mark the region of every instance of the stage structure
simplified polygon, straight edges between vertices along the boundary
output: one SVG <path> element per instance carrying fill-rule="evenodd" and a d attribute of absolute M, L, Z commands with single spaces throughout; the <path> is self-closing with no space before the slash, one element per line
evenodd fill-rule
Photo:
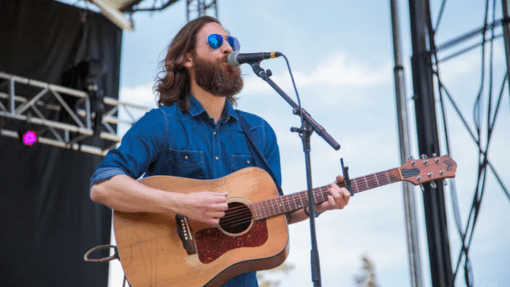
<path fill-rule="evenodd" d="M 109 97 L 103 97 L 101 103 L 97 102 L 97 97 L 91 96 L 88 92 L 11 75 L 4 73 L 0 73 L 0 79 L 3 80 L 2 87 L 7 87 L 7 93 L 0 91 L 0 98 L 6 101 L 7 107 L 0 100 L 0 119 L 9 120 L 17 120 L 46 136 L 38 136 L 37 143 L 50 145 L 98 155 L 104 156 L 110 148 L 115 147 L 121 140 L 113 126 L 119 124 L 132 125 L 139 119 L 133 115 L 138 111 L 148 111 L 149 109 L 141 106 L 120 102 L 116 99 Z M 47 110 L 59 113 L 65 111 L 72 120 L 68 123 L 49 118 Z M 19 130 L 10 130 L 7 127 L 0 129 L 1 136 L 16 138 L 21 141 Z M 82 141 L 94 135 L 107 143 L 106 149 L 103 142 L 98 146 L 83 144 Z M 16 95 L 16 87 L 33 87 L 34 94 Z M 123 109 L 128 116 L 130 120 L 120 120 L 117 116 L 119 109 Z M 74 110 L 67 104 L 63 97 L 74 97 Z M 102 108 L 96 108 L 99 104 Z"/>
<path fill-rule="evenodd" d="M 489 159 L 489 146 L 497 139 L 504 142 L 507 135 L 495 129 L 497 118 L 506 117 L 499 121 L 502 129 L 509 127 L 509 112 L 502 108 L 503 103 L 510 93 L 504 91 L 509 82 L 508 73 L 510 66 L 510 0 L 495 1 L 486 0 L 484 9 L 479 9 L 483 21 L 478 28 L 463 33 L 438 45 L 437 36 L 441 22 L 448 12 L 446 1 L 443 0 L 437 12 L 432 10 L 429 1 L 409 0 L 409 12 L 411 28 L 412 50 L 411 64 L 413 79 L 413 96 L 418 136 L 418 147 L 420 154 L 429 155 L 436 154 L 449 154 L 455 157 L 456 151 L 465 149 L 467 143 L 450 141 L 451 117 L 446 117 L 451 113 L 458 118 L 455 127 L 462 126 L 466 129 L 466 139 L 471 140 L 475 148 L 472 157 L 477 159 L 478 163 L 476 174 L 470 174 L 476 180 L 472 202 L 466 216 L 468 222 L 463 227 L 457 195 L 455 180 L 447 187 L 428 184 L 423 185 L 423 196 L 432 286 L 458 286 L 463 280 L 467 286 L 475 286 L 474 266 L 479 266 L 470 256 L 475 227 L 480 215 L 481 205 L 489 185 L 500 189 L 500 197 L 510 201 L 510 193 L 504 182 L 505 178 L 500 175 L 505 168 L 500 161 L 507 149 L 493 150 Z M 459 99 L 447 88 L 448 84 L 442 76 L 444 72 L 455 68 L 450 62 L 469 53 L 472 57 L 475 51 L 479 51 L 480 71 L 480 87 L 471 93 L 474 95 L 472 110 L 473 114 L 472 126 L 462 110 L 466 108 L 466 95 Z M 396 1 L 390 0 L 395 58 L 395 84 L 399 116 L 401 139 L 401 156 L 407 155 L 409 148 L 405 135 L 408 131 L 406 122 L 407 106 L 404 85 L 404 68 L 400 54 L 400 32 Z M 410 266 L 412 286 L 421 286 L 420 265 L 411 263 L 419 258 L 419 253 L 414 253 L 415 235 L 408 230 L 408 245 L 410 252 Z M 459 238 L 451 238 L 448 233 L 448 211 L 445 198 L 445 188 L 450 190 L 451 214 Z M 506 57 L 506 65 L 500 65 L 495 59 L 495 48 L 499 44 Z M 452 239 L 461 246 L 453 258 L 451 255 L 450 243 Z M 406 210 L 406 224 L 414 222 Z M 474 79 L 464 79 L 464 86 L 468 86 Z M 413 205 L 404 196 L 407 209 Z M 477 282 L 492 285 L 498 283 L 495 279 L 493 282 Z M 441 31 L 453 28 L 443 25 Z"/>
<path fill-rule="evenodd" d="M 132 110 L 141 108 L 118 102 L 120 59 L 122 31 L 108 19 L 97 13 L 54 1 L 4 0 L 0 15 L 0 141 L 0 182 L 2 189 L 0 197 L 0 241 L 3 247 L 0 251 L 0 259 L 3 263 L 0 273 L 0 286 L 108 286 L 108 265 L 84 263 L 83 254 L 92 247 L 110 242 L 111 210 L 89 200 L 89 178 L 108 150 L 120 141 L 115 131 L 118 124 L 124 123 L 117 118 L 119 109 Z M 32 131 L 29 145 L 23 145 L 19 138 L 28 130 Z M 125 123 L 130 124 L 137 119 L 133 117 Z"/>
<path fill-rule="evenodd" d="M 405 86 L 404 60 L 402 54 L 402 45 L 398 0 L 390 0 L 390 8 L 394 58 L 394 78 L 397 110 L 397 119 L 399 135 L 400 155 L 401 164 L 404 165 L 407 159 L 412 157 L 411 150 L 411 144 L 407 105 L 407 98 Z M 414 188 L 409 182 L 403 182 L 403 194 L 404 216 L 406 231 L 407 250 L 411 287 L 422 287 L 423 285 L 419 236 L 415 194 L 413 193 Z"/>
<path fill-rule="evenodd" d="M 133 3 L 127 7 L 121 2 L 130 2 L 127 0 L 117 0 L 115 1 L 104 1 L 107 2 L 114 2 L 114 7 L 115 5 L 118 13 L 122 12 L 130 14 L 137 12 L 148 12 L 161 11 L 169 7 L 180 0 L 158 0 L 146 1 L 140 0 L 130 1 Z M 219 19 L 218 14 L 217 0 L 186 0 L 186 13 L 188 22 L 201 16 L 209 15 Z M 102 2 L 105 0 L 86 0 L 95 4 L 102 10 L 102 13 L 107 13 L 107 11 L 103 11 L 102 6 L 98 5 L 98 2 Z"/>

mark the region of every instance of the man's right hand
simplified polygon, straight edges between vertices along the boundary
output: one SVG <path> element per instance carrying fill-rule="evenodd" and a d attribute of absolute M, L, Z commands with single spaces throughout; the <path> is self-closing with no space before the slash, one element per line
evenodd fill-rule
<path fill-rule="evenodd" d="M 225 216 L 225 212 L 228 208 L 227 200 L 228 192 L 198 192 L 196 193 L 183 194 L 183 197 L 179 204 L 179 214 L 186 216 L 190 219 L 199 221 L 214 225 L 218 225 L 221 217 Z"/>

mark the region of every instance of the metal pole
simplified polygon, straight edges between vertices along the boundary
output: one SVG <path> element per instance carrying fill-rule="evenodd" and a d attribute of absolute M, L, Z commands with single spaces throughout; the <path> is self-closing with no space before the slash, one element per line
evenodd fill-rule
<path fill-rule="evenodd" d="M 507 71 L 510 71 L 510 21 L 509 17 L 510 13 L 510 9 L 509 0 L 502 0 L 502 4 L 503 24 L 502 23 L 503 29 L 504 42 L 506 58 Z M 508 80 L 510 77 L 507 77 L 507 81 Z M 509 79 L 509 84 L 510 84 L 510 80 Z M 509 91 L 510 93 L 510 88 Z"/>
<path fill-rule="evenodd" d="M 420 154 L 431 156 L 434 153 L 440 154 L 440 148 L 436 116 L 433 80 L 432 60 L 430 52 L 426 49 L 431 46 L 429 41 L 432 37 L 427 24 L 430 16 L 428 1 L 416 0 L 409 0 L 412 46 L 412 63 L 413 83 L 419 150 Z M 429 252 L 432 286 L 437 287 L 454 286 L 450 252 L 443 184 L 438 184 L 436 188 L 432 188 L 430 184 L 424 184 L 423 199 Z"/>
<path fill-rule="evenodd" d="M 14 115 L 16 114 L 15 105 L 15 83 L 14 79 L 11 78 L 9 81 L 9 106 L 10 112 L 13 116 Z"/>
<path fill-rule="evenodd" d="M 391 18 L 393 37 L 393 45 L 395 66 L 394 71 L 395 88 L 397 109 L 397 117 L 399 133 L 400 155 L 402 165 L 405 164 L 406 159 L 410 157 L 410 145 L 407 110 L 407 101 L 405 87 L 405 79 L 401 45 L 401 35 L 397 0 L 390 0 Z M 404 181 L 403 186 L 403 194 L 405 218 L 409 265 L 410 279 L 412 287 L 422 287 L 422 274 L 421 265 L 420 246 L 416 212 L 416 205 L 412 185 Z"/>

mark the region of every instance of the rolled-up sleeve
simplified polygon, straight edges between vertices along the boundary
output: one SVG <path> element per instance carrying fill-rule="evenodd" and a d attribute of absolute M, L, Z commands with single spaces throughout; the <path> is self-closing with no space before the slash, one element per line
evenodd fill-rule
<path fill-rule="evenodd" d="M 147 113 L 129 129 L 122 139 L 121 144 L 118 148 L 110 150 L 103 161 L 98 166 L 90 181 L 90 186 L 105 180 L 110 179 L 115 175 L 124 174 L 136 179 L 143 175 L 148 169 L 150 164 L 156 161 L 165 144 L 168 130 L 166 120 L 160 109 L 154 109 Z"/>

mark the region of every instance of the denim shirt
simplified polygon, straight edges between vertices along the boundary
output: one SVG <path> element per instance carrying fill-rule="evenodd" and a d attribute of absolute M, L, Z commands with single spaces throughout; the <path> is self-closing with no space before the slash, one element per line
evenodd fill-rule
<path fill-rule="evenodd" d="M 275 133 L 266 121 L 255 115 L 233 109 L 232 105 L 227 101 L 221 118 L 216 124 L 197 100 L 191 94 L 190 98 L 191 106 L 187 112 L 182 112 L 177 105 L 165 106 L 149 111 L 125 134 L 118 148 L 110 150 L 91 178 L 91 185 L 109 179 L 115 175 L 124 174 L 136 179 L 143 177 L 155 175 L 169 175 L 197 179 L 214 179 L 225 176 L 243 168 L 254 166 L 254 161 L 249 149 L 246 137 L 238 121 L 238 114 L 242 114 L 248 125 L 252 134 L 275 176 L 277 180 L 277 185 L 281 185 L 280 157 Z M 258 286 L 255 271 L 237 276 L 223 286 Z"/>

